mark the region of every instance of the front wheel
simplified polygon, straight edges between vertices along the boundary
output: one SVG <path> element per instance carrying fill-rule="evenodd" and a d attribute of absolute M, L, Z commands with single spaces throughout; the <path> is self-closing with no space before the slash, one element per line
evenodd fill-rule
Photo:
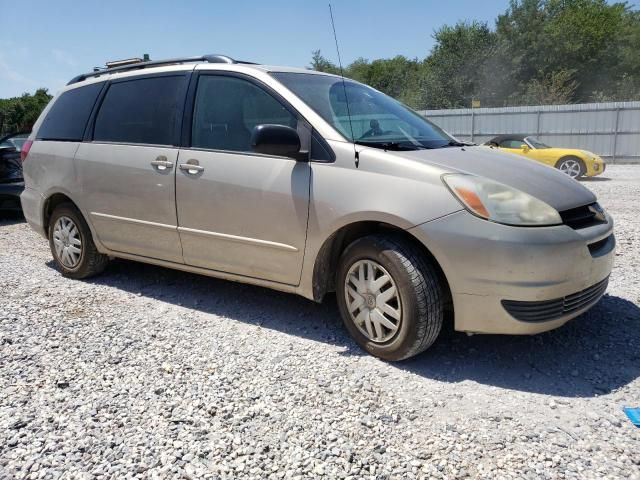
<path fill-rule="evenodd" d="M 577 179 L 585 174 L 585 168 L 583 162 L 579 158 L 573 157 L 567 157 L 560 160 L 556 166 L 559 170 L 568 175 L 572 178 Z"/>
<path fill-rule="evenodd" d="M 420 353 L 433 344 L 442 328 L 445 294 L 435 267 L 424 254 L 410 242 L 402 238 L 390 235 L 371 235 L 355 241 L 343 252 L 337 274 L 336 288 L 339 308 L 347 329 L 358 344 L 369 353 L 386 360 L 395 361 L 406 359 Z"/>

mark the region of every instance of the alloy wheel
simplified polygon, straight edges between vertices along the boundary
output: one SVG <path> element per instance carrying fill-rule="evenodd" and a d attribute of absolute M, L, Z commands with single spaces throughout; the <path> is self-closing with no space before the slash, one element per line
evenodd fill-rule
<path fill-rule="evenodd" d="M 576 178 L 580 176 L 581 172 L 581 167 L 580 163 L 576 160 L 571 159 L 567 159 L 562 162 L 559 168 L 562 172 L 568 175 L 572 178 Z"/>
<path fill-rule="evenodd" d="M 378 343 L 385 343 L 394 337 L 399 330 L 402 317 L 402 311 L 400 297 L 395 283 L 392 277 L 385 268 L 375 261 L 366 259 L 358 261 L 353 264 L 346 275 L 344 287 L 344 293 L 349 314 L 356 327 L 371 341 Z"/>

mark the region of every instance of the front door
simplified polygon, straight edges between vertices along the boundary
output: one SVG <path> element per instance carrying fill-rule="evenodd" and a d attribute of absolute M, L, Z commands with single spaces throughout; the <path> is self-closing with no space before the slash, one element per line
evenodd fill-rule
<path fill-rule="evenodd" d="M 176 198 L 178 217 L 178 229 L 182 242 L 185 264 L 293 285 L 299 283 L 305 244 L 308 213 L 310 174 L 309 163 L 287 158 L 253 153 L 250 140 L 253 128 L 260 124 L 280 124 L 297 128 L 299 120 L 295 113 L 261 85 L 243 77 L 223 74 L 204 74 L 199 76 L 195 97 L 190 143 L 191 147 L 180 150 L 176 175 Z"/>
<path fill-rule="evenodd" d="M 181 74 L 121 80 L 110 84 L 95 119 L 92 141 L 81 143 L 75 157 L 79 180 L 83 190 L 83 204 L 100 241 L 111 250 L 175 262 L 182 263 L 182 251 L 178 234 L 175 204 L 175 172 L 178 153 L 178 123 L 186 85 L 186 76 Z"/>

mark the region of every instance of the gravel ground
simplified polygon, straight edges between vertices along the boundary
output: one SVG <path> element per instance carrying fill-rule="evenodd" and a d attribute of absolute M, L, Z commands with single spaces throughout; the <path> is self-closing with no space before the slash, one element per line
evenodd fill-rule
<path fill-rule="evenodd" d="M 378 478 L 611 478 L 640 479 L 640 432 L 622 415 L 622 406 L 640 406 L 640 166 L 611 166 L 603 178 L 585 182 L 617 220 L 617 262 L 606 297 L 588 313 L 558 330 L 532 337 L 470 336 L 448 331 L 431 350 L 410 361 L 392 365 L 363 354 L 342 328 L 333 297 L 321 306 L 296 296 L 125 261 L 114 261 L 103 276 L 87 282 L 63 279 L 53 267 L 47 243 L 19 220 L 0 221 L 0 478 Z"/>

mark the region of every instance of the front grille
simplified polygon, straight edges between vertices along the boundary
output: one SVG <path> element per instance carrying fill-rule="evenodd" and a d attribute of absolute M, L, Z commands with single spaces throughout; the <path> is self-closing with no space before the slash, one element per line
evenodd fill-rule
<path fill-rule="evenodd" d="M 564 224 L 574 229 L 586 228 L 598 224 L 606 223 L 606 220 L 602 220 L 602 216 L 597 213 L 602 211 L 601 207 L 596 203 L 582 206 L 559 212 L 562 220 Z"/>
<path fill-rule="evenodd" d="M 522 301 L 502 300 L 503 307 L 515 318 L 522 321 L 531 322 L 540 322 L 553 320 L 577 311 L 596 302 L 605 293 L 608 283 L 608 277 L 598 283 L 581 291 L 556 299 L 545 301 Z"/>

